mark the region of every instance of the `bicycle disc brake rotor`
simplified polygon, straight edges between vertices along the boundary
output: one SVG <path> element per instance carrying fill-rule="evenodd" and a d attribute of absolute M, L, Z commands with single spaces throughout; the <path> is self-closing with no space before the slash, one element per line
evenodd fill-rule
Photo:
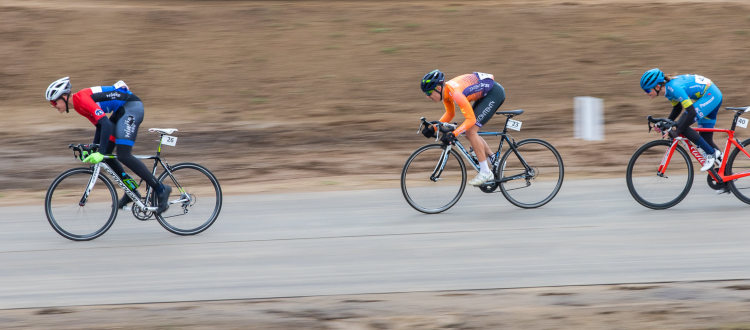
<path fill-rule="evenodd" d="M 728 185 L 727 184 L 726 182 L 722 183 L 719 183 L 714 180 L 709 173 L 708 175 L 707 173 L 707 181 L 710 188 L 714 190 L 719 190 L 724 188 Z"/>

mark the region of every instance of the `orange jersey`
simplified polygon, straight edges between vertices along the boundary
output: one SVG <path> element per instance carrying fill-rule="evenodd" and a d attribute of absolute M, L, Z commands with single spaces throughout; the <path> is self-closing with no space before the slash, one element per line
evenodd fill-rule
<path fill-rule="evenodd" d="M 466 120 L 454 131 L 454 135 L 458 136 L 466 131 L 467 129 L 476 124 L 476 117 L 470 102 L 484 98 L 494 85 L 494 76 L 490 74 L 475 72 L 472 74 L 467 74 L 459 76 L 445 83 L 443 93 L 443 101 L 446 111 L 439 121 L 444 122 L 449 122 L 455 117 L 455 105 L 457 103 Z"/>

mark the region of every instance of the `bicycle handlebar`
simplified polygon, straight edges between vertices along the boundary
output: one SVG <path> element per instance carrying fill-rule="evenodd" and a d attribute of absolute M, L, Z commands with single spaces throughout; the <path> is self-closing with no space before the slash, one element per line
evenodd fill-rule
<path fill-rule="evenodd" d="M 441 121 L 427 121 L 424 116 L 420 118 L 421 122 L 417 132 L 419 134 L 424 126 L 430 125 L 437 126 L 439 131 L 445 134 L 454 131 L 458 126 L 458 124 L 454 122 L 453 124 L 440 122 Z M 437 136 L 435 141 L 439 141 L 439 137 Z"/>
<path fill-rule="evenodd" d="M 668 130 L 677 125 L 675 121 L 665 118 L 653 118 L 651 115 L 647 116 L 649 130 L 649 134 L 652 128 L 656 128 L 660 131 L 663 132 L 669 131 Z M 655 123 L 655 125 L 651 127 L 651 123 Z"/>
<path fill-rule="evenodd" d="M 99 144 L 79 144 L 75 145 L 73 144 L 69 144 L 68 148 L 73 149 L 74 157 L 75 158 L 81 160 L 83 159 L 83 152 L 85 151 L 89 153 L 89 154 L 98 150 Z"/>

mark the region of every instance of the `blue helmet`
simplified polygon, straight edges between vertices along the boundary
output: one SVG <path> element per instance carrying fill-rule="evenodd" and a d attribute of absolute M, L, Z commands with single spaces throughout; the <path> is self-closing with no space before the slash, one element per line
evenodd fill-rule
<path fill-rule="evenodd" d="M 440 84 L 444 83 L 445 74 L 438 70 L 433 70 L 424 76 L 421 82 L 421 90 L 426 93 L 431 91 L 435 89 Z"/>
<path fill-rule="evenodd" d="M 663 72 L 657 68 L 655 68 L 645 72 L 642 76 L 640 83 L 641 88 L 647 93 L 650 93 L 651 89 L 660 83 L 665 81 Z"/>

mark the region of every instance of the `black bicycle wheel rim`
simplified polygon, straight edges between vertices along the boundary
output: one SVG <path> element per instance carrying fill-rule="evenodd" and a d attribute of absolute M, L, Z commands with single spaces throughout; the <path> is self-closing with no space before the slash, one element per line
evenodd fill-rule
<path fill-rule="evenodd" d="M 559 192 L 564 180 L 564 165 L 561 157 L 558 151 L 549 143 L 540 139 L 524 139 L 516 143 L 520 155 L 523 157 L 530 167 L 538 169 L 539 166 L 534 163 L 537 160 L 531 159 L 528 155 L 524 158 L 523 149 L 524 145 L 538 144 L 541 148 L 545 149 L 552 155 L 554 160 L 544 164 L 545 172 L 548 170 L 557 170 L 557 175 L 550 176 L 550 180 L 556 176 L 556 178 L 551 189 L 544 189 L 549 193 L 542 193 L 541 200 L 534 202 L 527 202 L 519 200 L 518 196 L 513 196 L 516 190 L 511 185 L 521 181 L 527 181 L 524 179 L 520 179 L 508 181 L 500 183 L 499 187 L 504 197 L 512 204 L 518 207 L 527 209 L 540 207 L 550 202 Z M 499 179 L 503 177 L 505 166 L 510 159 L 514 159 L 520 165 L 520 161 L 512 149 L 508 149 L 503 156 L 496 171 L 496 175 Z M 550 183 L 533 182 L 536 179 L 530 181 L 531 185 L 550 185 Z M 522 192 L 523 187 L 517 190 Z M 517 173 L 511 172 L 512 175 Z M 514 158 L 510 158 L 512 154 Z"/>
<path fill-rule="evenodd" d="M 155 216 L 160 225 L 170 232 L 179 235 L 194 235 L 204 231 L 214 224 L 220 213 L 223 201 L 222 191 L 217 178 L 207 169 L 199 164 L 191 163 L 180 163 L 171 167 L 171 171 L 177 180 L 187 193 L 196 195 L 199 203 L 207 202 L 209 213 L 205 220 L 198 221 L 199 224 L 194 226 L 190 225 L 189 228 L 183 228 L 183 224 L 180 224 L 180 216 L 170 216 L 169 210 L 163 214 Z M 199 193 L 192 191 L 195 187 L 191 187 L 189 183 L 180 180 L 180 176 L 184 176 L 185 170 L 192 170 L 196 171 L 206 178 L 210 184 L 202 187 L 204 190 L 212 187 L 215 195 L 212 197 L 201 197 Z M 171 178 L 166 171 L 159 176 L 158 181 L 164 183 L 173 184 Z M 175 199 L 181 193 L 174 187 L 170 199 Z M 170 210 L 174 208 L 181 208 L 181 204 L 174 204 L 170 206 Z M 201 177 L 195 173 L 196 177 Z"/>
<path fill-rule="evenodd" d="M 110 180 L 100 173 L 95 188 L 99 185 L 103 184 L 106 186 L 111 198 L 110 213 L 107 219 L 100 228 L 88 234 L 83 235 L 73 233 L 65 229 L 65 226 L 60 223 L 61 218 L 57 220 L 54 209 L 57 208 L 51 204 L 57 188 L 67 179 L 75 175 L 82 175 L 90 177 L 94 172 L 89 168 L 76 168 L 63 172 L 54 179 L 49 188 L 45 196 L 45 213 L 49 223 L 56 232 L 63 237 L 75 241 L 85 241 L 92 240 L 101 236 L 109 230 L 114 222 L 118 212 L 117 203 L 118 203 L 116 190 Z M 75 196 L 80 197 L 83 193 L 86 187 L 85 186 L 79 191 L 74 191 Z M 87 206 L 79 207 L 84 208 Z"/>
<path fill-rule="evenodd" d="M 455 150 L 451 150 L 449 156 L 449 163 L 452 160 L 456 162 L 460 169 L 461 175 L 460 184 L 457 185 L 458 188 L 454 197 L 449 199 L 445 199 L 449 201 L 442 206 L 429 208 L 421 205 L 416 201 L 412 197 L 407 186 L 407 176 L 410 166 L 416 157 L 428 150 L 435 149 L 444 149 L 443 145 L 439 144 L 430 144 L 421 147 L 414 151 L 407 160 L 402 170 L 401 179 L 401 188 L 404 198 L 411 207 L 420 212 L 428 214 L 435 214 L 443 212 L 454 206 L 460 199 L 465 190 L 467 178 L 466 169 L 465 165 L 463 161 Z M 435 164 L 439 161 L 439 157 L 436 157 Z"/>
<path fill-rule="evenodd" d="M 679 166 L 680 172 L 687 176 L 684 185 L 679 193 L 671 194 L 675 197 L 665 202 L 655 202 L 649 197 L 645 197 L 645 192 L 638 192 L 639 188 L 636 188 L 635 178 L 640 176 L 635 169 L 636 163 L 643 154 L 656 147 L 667 148 L 671 147 L 671 142 L 666 140 L 655 140 L 645 144 L 635 151 L 628 164 L 626 172 L 626 181 L 628 189 L 632 197 L 640 204 L 648 208 L 659 210 L 670 208 L 678 204 L 686 197 L 690 190 L 694 179 L 693 166 L 688 154 L 681 146 L 677 146 L 673 154 L 664 177 L 666 181 L 674 171 L 669 170 Z M 649 157 L 653 158 L 653 172 L 647 176 L 655 179 L 657 177 L 656 173 L 666 150 L 655 149 Z M 675 183 L 676 189 L 679 189 L 681 180 Z M 685 164 L 685 170 L 682 170 L 683 161 Z M 657 181 L 663 177 L 658 177 Z"/>

